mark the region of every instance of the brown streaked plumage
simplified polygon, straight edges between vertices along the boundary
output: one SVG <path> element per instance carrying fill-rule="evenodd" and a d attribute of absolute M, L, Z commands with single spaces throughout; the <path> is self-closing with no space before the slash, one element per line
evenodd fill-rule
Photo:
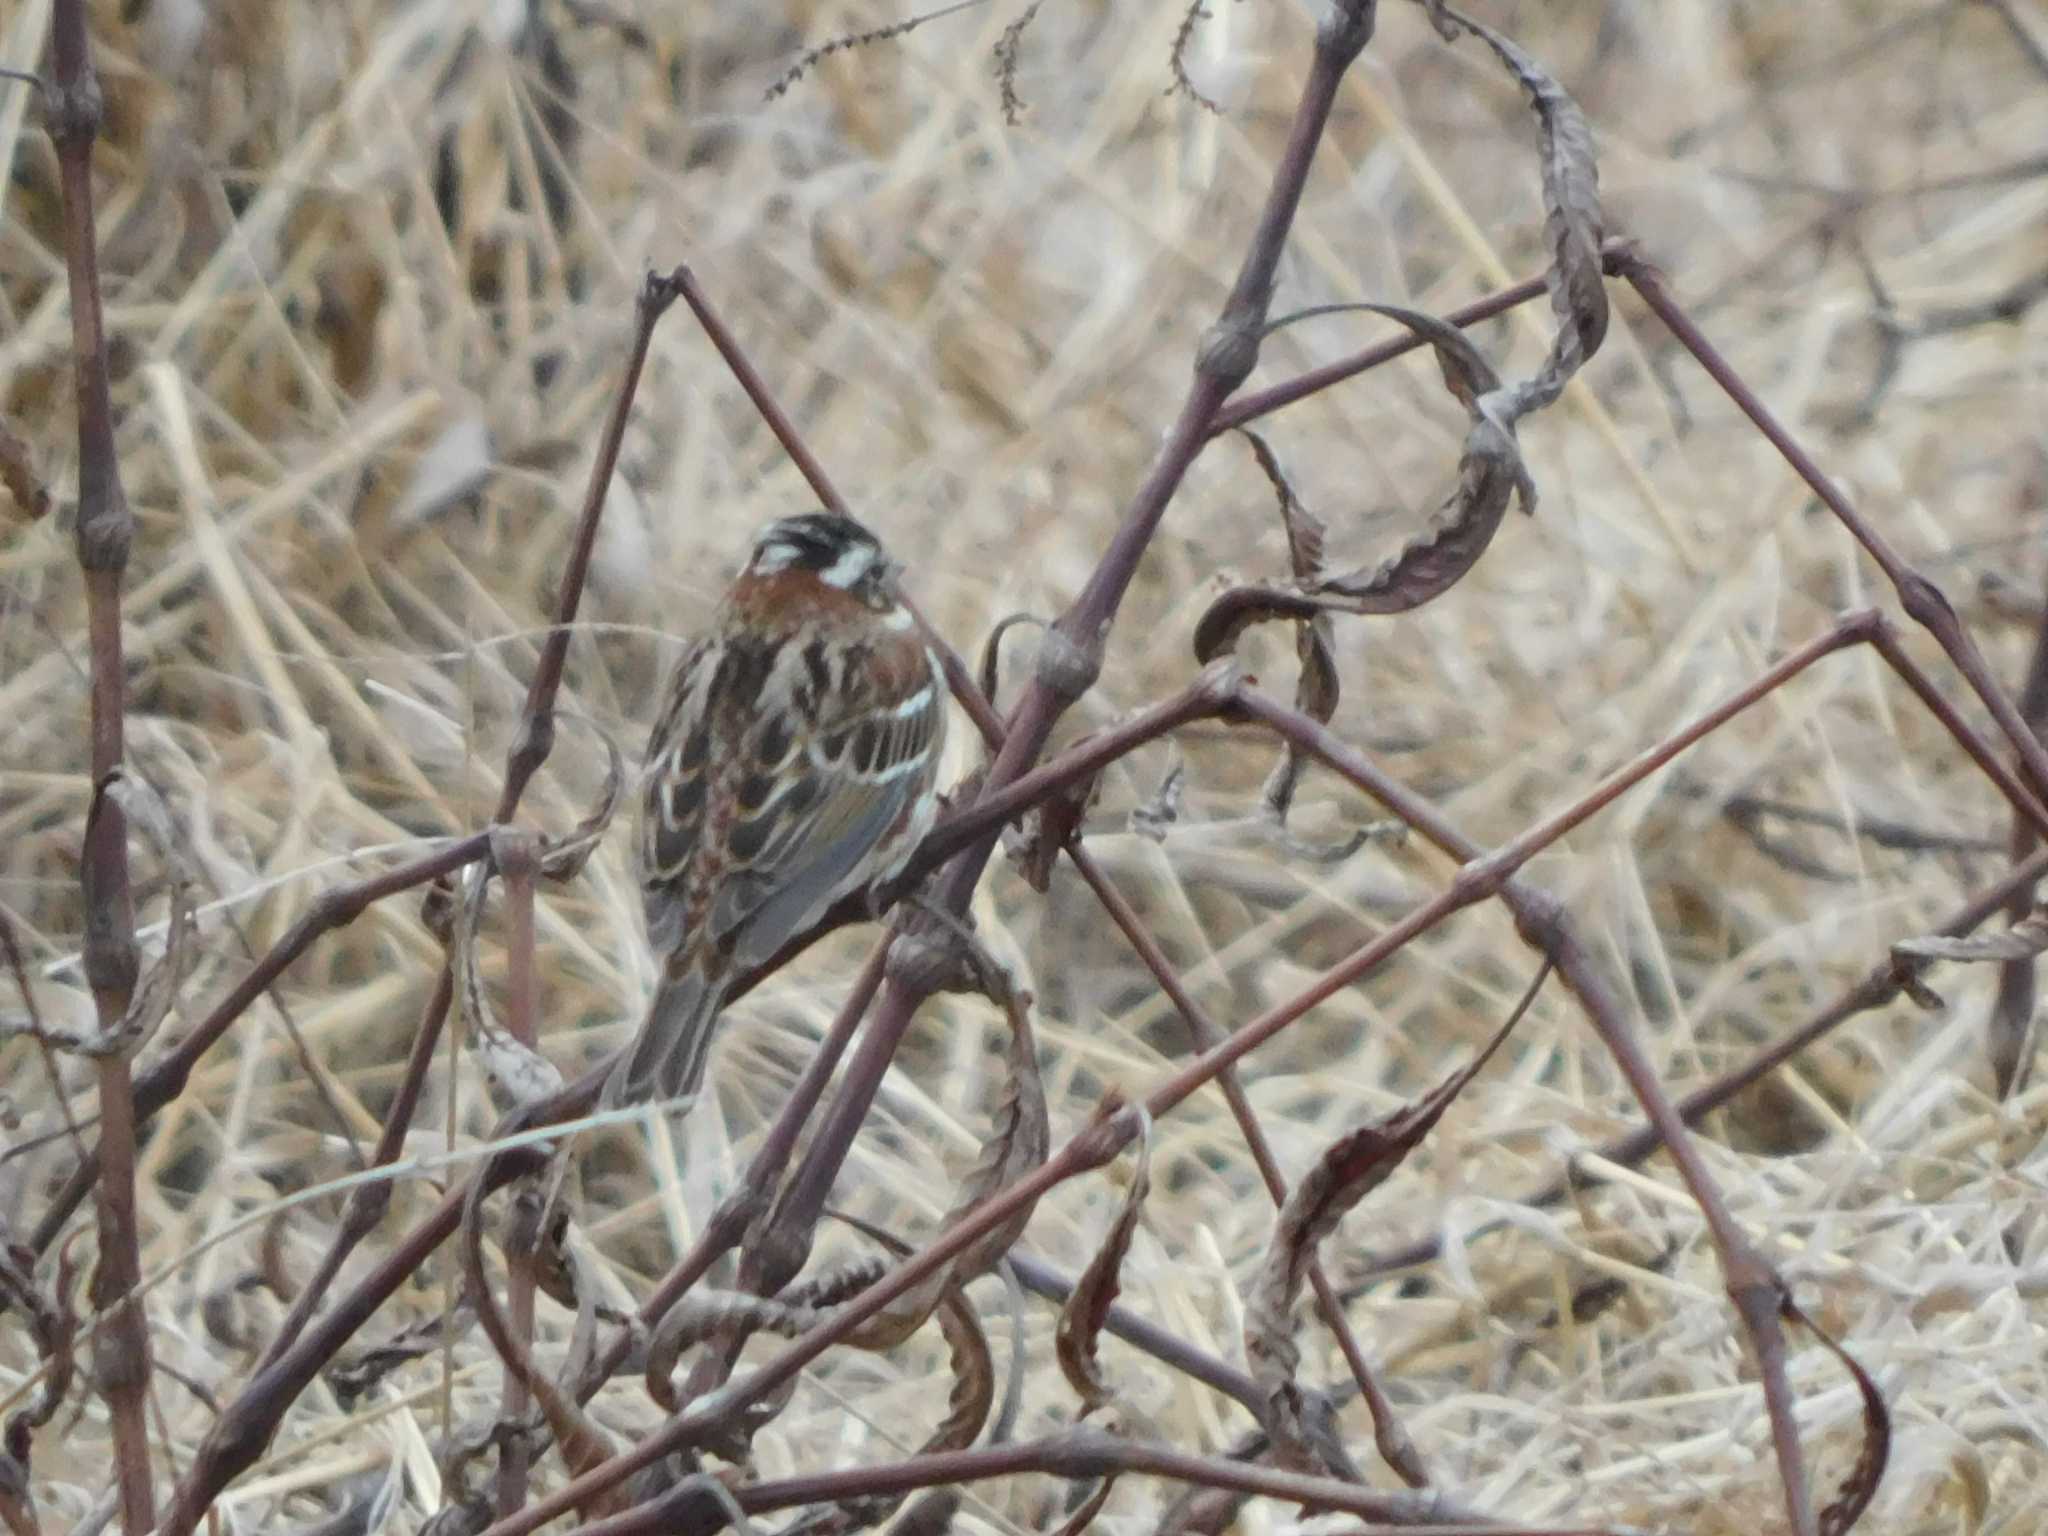
<path fill-rule="evenodd" d="M 719 1009 L 733 980 L 771 957 L 841 897 L 891 879 L 930 827 L 936 811 L 934 779 L 945 726 L 945 692 L 937 664 L 896 596 L 894 571 L 872 534 L 851 519 L 807 513 L 765 527 L 706 633 L 688 648 L 673 674 L 649 747 L 636 850 L 648 936 L 662 964 L 653 999 L 635 1041 L 607 1079 L 602 1101 L 607 1107 L 687 1095 L 700 1084 Z"/>

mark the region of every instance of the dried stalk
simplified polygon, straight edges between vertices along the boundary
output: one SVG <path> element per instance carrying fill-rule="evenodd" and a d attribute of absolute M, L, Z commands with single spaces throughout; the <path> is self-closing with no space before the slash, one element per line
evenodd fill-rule
<path fill-rule="evenodd" d="M 95 785 L 103 788 L 123 764 L 125 715 L 121 593 L 133 531 L 116 452 L 98 267 L 91 161 L 103 114 L 84 0 L 58 0 L 51 15 L 53 75 L 44 100 L 62 188 L 65 257 L 70 304 L 79 455 L 76 549 L 87 601 L 90 662 L 90 764 Z M 100 1257 L 92 1282 L 92 1301 L 103 1317 L 93 1345 L 95 1384 L 110 1406 L 121 1527 L 136 1536 L 153 1525 L 155 1509 L 147 1412 L 151 1363 L 146 1320 L 134 1290 L 140 1280 L 140 1244 L 135 1201 L 136 1126 L 127 1050 L 96 1057 L 101 1126 L 98 1204 Z M 80 859 L 86 918 L 82 963 L 103 1034 L 113 1030 L 129 1009 L 138 972 L 125 817 L 97 792 Z"/>

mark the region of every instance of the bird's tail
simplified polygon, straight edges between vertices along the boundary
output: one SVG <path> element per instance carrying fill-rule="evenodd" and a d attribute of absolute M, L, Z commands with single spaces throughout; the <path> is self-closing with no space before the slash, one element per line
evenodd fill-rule
<path fill-rule="evenodd" d="M 601 1108 L 613 1108 L 656 1100 L 669 1100 L 695 1092 L 702 1082 L 725 988 L 695 966 L 663 974 L 637 1037 L 608 1077 L 600 1100 Z"/>

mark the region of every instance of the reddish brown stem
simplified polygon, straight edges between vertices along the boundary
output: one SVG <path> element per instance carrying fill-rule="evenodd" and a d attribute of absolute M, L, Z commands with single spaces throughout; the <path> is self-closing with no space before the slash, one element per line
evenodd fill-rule
<path fill-rule="evenodd" d="M 506 1027 L 515 1040 L 530 1051 L 537 1048 L 534 905 L 539 853 L 533 836 L 506 831 L 494 838 L 493 851 L 505 885 L 504 916 L 508 970 Z M 542 1219 L 537 1194 L 528 1203 L 534 1208 L 515 1221 L 504 1245 L 508 1274 L 505 1320 L 519 1351 L 517 1358 L 507 1357 L 501 1389 L 500 1418 L 509 1423 L 520 1423 L 529 1408 L 530 1392 L 525 1372 L 532 1353 L 535 1318 L 536 1266 Z M 526 1436 L 513 1433 L 501 1445 L 497 1473 L 497 1509 L 501 1515 L 512 1513 L 524 1504 L 530 1472 L 530 1446 Z M 482 1298 L 487 1282 L 480 1273 L 471 1279 Z"/>
<path fill-rule="evenodd" d="M 372 1179 L 360 1183 L 351 1191 L 336 1233 L 313 1276 L 300 1291 L 292 1307 L 262 1356 L 259 1371 L 275 1363 L 299 1338 L 306 1325 L 328 1297 L 335 1278 L 354 1249 L 381 1223 L 391 1201 L 392 1185 L 389 1179 Z M 454 973 L 451 961 L 444 961 L 434 989 L 422 1013 L 399 1087 L 386 1114 L 370 1167 L 390 1167 L 402 1153 L 453 998 Z"/>
<path fill-rule="evenodd" d="M 519 732 L 508 755 L 507 770 L 493 821 L 505 825 L 512 820 L 529 782 L 551 753 L 554 737 L 554 706 L 607 494 L 655 326 L 676 297 L 676 277 L 648 273 L 637 297 L 633 340 L 613 409 L 605 424 L 558 595 L 555 623 L 543 644 L 525 700 Z"/>
<path fill-rule="evenodd" d="M 1220 435 L 1386 363 L 1429 343 L 1420 334 L 1405 330 L 1395 337 L 1271 387 L 1239 395 L 1216 414 L 1210 435 Z M 1444 321 L 1464 329 L 1509 311 L 1547 293 L 1545 276 L 1530 277 L 1444 314 Z M 1621 275 L 1635 258 L 1632 243 L 1618 239 L 1608 241 L 1602 248 L 1603 269 L 1608 276 Z"/>
<path fill-rule="evenodd" d="M 740 1507 L 751 1515 L 799 1505 L 834 1503 L 1035 1472 L 1075 1480 L 1136 1473 L 1273 1498 L 1314 1508 L 1345 1512 L 1395 1528 L 1509 1536 L 1538 1529 L 1499 1524 L 1440 1495 L 1378 1492 L 1352 1483 L 1223 1458 L 1192 1455 L 1154 1442 L 1116 1436 L 1084 1426 L 1041 1440 L 920 1456 L 889 1466 L 869 1466 L 749 1484 L 735 1491 Z M 577 1536 L 633 1536 L 694 1527 L 684 1511 L 695 1512 L 702 1494 L 684 1484 L 672 1496 L 625 1515 L 582 1527 Z M 1577 1527 L 1578 1536 L 1593 1536 L 1594 1528 Z"/>
<path fill-rule="evenodd" d="M 1986 1020 L 1986 1045 L 1999 1098 L 2006 1098 L 2024 1087 L 2030 1071 L 2035 1035 L 2036 960 L 2010 960 L 2001 966 L 1998 992 Z M 2036 625 L 2033 651 L 2019 699 L 2020 712 L 2037 737 L 2048 731 L 2048 608 Z M 2040 840 L 2031 822 L 2015 814 L 2008 844 L 2015 863 L 2025 859 Z M 2008 904 L 2008 917 L 2017 922 L 2031 908 L 2035 893 L 2031 886 L 2016 891 Z"/>
<path fill-rule="evenodd" d="M 51 14 L 53 78 L 45 100 L 62 190 L 65 253 L 72 325 L 79 473 L 75 544 L 88 606 L 90 661 L 90 760 L 94 784 L 102 789 L 124 761 L 124 674 L 120 588 L 129 556 L 133 525 L 116 454 L 96 247 L 91 160 L 102 117 L 84 0 L 58 0 Z M 91 1292 L 104 1317 L 94 1340 L 95 1385 L 109 1403 L 122 1528 L 135 1536 L 152 1526 L 155 1512 L 147 1408 L 151 1364 L 146 1320 L 138 1297 L 140 1243 L 134 1185 L 137 1130 L 127 1051 L 97 1058 L 102 1150 L 98 1181 L 99 1257 Z M 138 973 L 125 820 L 118 808 L 97 793 L 80 854 L 85 918 L 83 966 L 103 1034 L 115 1031 L 130 1005 Z"/>
<path fill-rule="evenodd" d="M 1903 990 L 1902 968 L 1889 956 L 1782 1038 L 1679 1101 L 1676 1109 L 1687 1124 L 1693 1126 L 1850 1019 L 1895 1000 Z M 1960 936 L 1973 930 L 2048 873 L 2048 849 L 2038 850 L 1929 931 L 1946 936 Z M 1346 1292 L 1348 1300 L 1379 1276 L 1433 1261 L 1442 1254 L 1444 1238 L 1435 1236 L 1378 1256 L 1360 1270 L 1361 1280 Z M 1604 1145 L 1596 1155 L 1604 1162 L 1634 1167 L 1664 1145 L 1656 1125 L 1645 1125 Z M 1587 1177 L 1560 1177 L 1522 1202 L 1539 1208 L 1559 1204 L 1572 1189 L 1586 1187 Z"/>
<path fill-rule="evenodd" d="M 458 1188 L 343 1299 L 291 1345 L 270 1351 L 255 1379 L 223 1412 L 181 1484 L 161 1536 L 189 1536 L 220 1490 L 259 1455 L 287 1409 L 324 1362 L 369 1317 L 397 1285 L 448 1237 L 460 1217 L 466 1192 Z M 602 437 L 558 599 L 556 622 L 544 643 L 528 693 L 518 734 L 508 756 L 504 787 L 493 821 L 509 824 L 528 784 L 551 752 L 554 732 L 554 705 L 608 487 L 654 327 L 676 294 L 671 279 L 650 273 L 637 300 L 634 341 L 617 399 Z M 587 1111 L 601 1079 L 595 1072 L 546 1103 L 507 1117 L 512 1128 L 553 1123 Z M 487 1193 L 536 1161 L 530 1152 L 493 1155 L 473 1177 L 473 1186 Z M 489 848 L 489 832 L 465 840 L 463 858 L 419 877 L 423 880 L 476 860 Z M 217 1036 L 262 989 L 254 974 L 231 999 L 236 1008 L 221 1015 Z M 429 1010 L 429 1033 L 438 1034 L 449 990 L 437 991 L 438 1008 Z M 177 1075 L 181 1087 L 189 1059 Z"/>
<path fill-rule="evenodd" d="M 259 1458 L 286 1411 L 323 1366 L 430 1257 L 456 1230 L 469 1189 L 460 1186 L 445 1196 L 435 1210 L 382 1257 L 372 1271 L 313 1320 L 297 1343 L 257 1371 L 240 1393 L 225 1407 L 203 1442 L 160 1527 L 160 1536 L 190 1536 L 222 1488 Z M 603 1076 L 594 1070 L 548 1105 L 501 1128 L 507 1135 L 585 1113 L 594 1101 Z M 470 1181 L 487 1193 L 543 1166 L 541 1156 L 530 1146 L 488 1155 Z"/>
<path fill-rule="evenodd" d="M 1861 514 L 1692 321 L 1670 291 L 1662 274 L 1639 257 L 1624 264 L 1623 271 L 1650 308 L 1869 554 L 1891 582 L 1907 615 L 1929 631 L 2004 733 L 2038 795 L 2048 796 L 2048 751 L 1995 680 L 1983 656 L 1943 591 L 1930 579 L 1912 568 Z"/>
<path fill-rule="evenodd" d="M 743 1265 L 742 1284 L 771 1294 L 791 1280 L 807 1256 L 810 1238 L 839 1168 L 850 1149 L 909 1019 L 923 998 L 893 979 L 883 987 L 881 1008 L 857 1047 L 846 1081 L 777 1204 Z M 1235 682 L 1235 669 L 1220 664 L 1174 699 L 1143 712 L 1115 730 L 1100 733 L 1036 771 L 1018 771 L 1000 788 L 989 787 L 964 811 L 936 831 L 926 845 L 965 847 L 966 853 L 945 872 L 937 900 L 956 910 L 962 909 L 992 849 L 994 832 L 1023 810 L 1127 754 L 1135 746 L 1197 719 L 1215 715 Z M 989 774 L 992 786 L 1009 751 L 1007 739 Z M 922 847 L 912 869 L 925 862 Z"/>

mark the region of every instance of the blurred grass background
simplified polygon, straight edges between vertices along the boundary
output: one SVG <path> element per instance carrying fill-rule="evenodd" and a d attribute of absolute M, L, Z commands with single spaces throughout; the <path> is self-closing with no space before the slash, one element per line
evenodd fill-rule
<path fill-rule="evenodd" d="M 1045 3 L 1017 41 L 1020 123 L 1006 125 L 991 50 L 1024 8 L 995 2 L 820 61 L 770 99 L 805 49 L 906 17 L 883 5 L 130 0 L 94 6 L 109 121 L 96 163 L 123 470 L 139 523 L 127 599 L 131 759 L 170 799 L 209 887 L 191 1019 L 326 889 L 486 816 L 646 270 L 687 259 L 953 644 L 970 653 L 1005 613 L 1056 614 L 1084 581 L 1171 415 L 1242 250 L 1301 81 L 1314 16 L 1301 6 L 1212 0 L 1184 60 L 1214 112 L 1171 87 L 1180 8 Z M 1713 338 L 1907 557 L 1943 586 L 2015 688 L 2041 617 L 2048 318 L 2048 13 L 2037 3 L 1499 3 L 1474 8 L 1552 68 L 1595 126 L 1610 231 L 1639 239 Z M 1505 840 L 1858 604 L 1894 605 L 1870 563 L 1624 289 L 1583 384 L 1521 434 L 1543 497 L 1458 589 L 1418 615 L 1339 621 L 1340 728 L 1489 845 Z M 1697 1219 L 1663 1161 L 1542 1216 L 1510 1203 L 1637 1116 L 1609 1061 L 1556 985 L 1416 1158 L 1329 1243 L 1334 1274 L 1432 1231 L 1455 1239 L 1442 1261 L 1365 1289 L 1353 1316 L 1441 1485 L 1508 1518 L 1755 1532 L 1778 1507 L 1762 1410 Z M 1862 1016 L 1710 1125 L 1729 1196 L 1809 1307 L 1884 1383 L 1900 1432 L 1870 1531 L 2033 1531 L 2048 1461 L 2039 1089 L 1996 1103 L 1982 1041 L 1993 973 L 1937 976 L 1947 1009 Z M 1795 682 L 1536 862 L 1628 995 L 1674 1093 L 1710 1080 L 1998 874 L 2008 829 L 1996 795 L 1874 657 L 1852 651 Z M 148 1141 L 142 1171 L 158 1357 L 210 1392 L 231 1393 L 279 1304 L 241 1282 L 275 1201 L 345 1172 L 374 1135 L 439 956 L 408 898 L 322 942 L 208 1060 Z M 1442 311 L 1542 265 L 1532 116 L 1493 59 L 1395 3 L 1344 89 L 1304 201 L 1275 309 L 1368 298 Z M 1380 842 L 1337 864 L 1297 856 L 1248 823 L 1271 749 L 1221 728 L 1187 732 L 1188 819 L 1161 845 L 1123 830 L 1170 757 L 1146 751 L 1107 780 L 1090 839 L 1213 1014 L 1228 1024 L 1282 1000 L 1450 876 L 1426 849 Z M 638 753 L 659 675 L 762 521 L 806 506 L 803 485 L 680 309 L 661 326 L 611 495 L 564 703 Z M 75 852 L 86 806 L 84 610 L 64 518 L 0 522 L 0 891 L 29 939 L 45 1016 L 84 1019 Z M 1246 1079 L 1291 1176 L 1337 1133 L 1431 1084 L 1492 1030 L 1535 967 L 1503 912 L 1462 916 L 1250 1058 Z M 713 1063 L 717 1098 L 674 1133 L 605 1140 L 587 1160 L 585 1237 L 623 1301 L 697 1231 L 813 1046 L 868 935 L 828 943 L 733 1012 Z M 1056 1135 L 1185 1052 L 1180 1024 L 1067 870 L 1042 900 L 999 864 L 976 904 L 981 927 L 1037 993 Z M 1262 424 L 1342 567 L 1391 553 L 1449 486 L 1463 424 L 1426 358 L 1407 358 Z M 296 1529 L 391 1479 L 403 1531 L 437 1506 L 442 1364 L 458 1415 L 495 1404 L 496 1365 L 473 1336 L 345 1410 L 319 1385 L 226 1505 L 235 1529 Z M 1217 1093 L 1164 1122 L 1125 1301 L 1229 1359 L 1271 1211 Z M 1150 553 L 1071 737 L 1189 678 L 1192 622 L 1224 580 L 1286 570 L 1271 492 L 1241 443 L 1219 440 L 1198 463 Z M 931 1004 L 840 1183 L 841 1202 L 914 1236 L 941 1214 L 987 1123 L 1002 1026 L 982 1003 Z M 23 89 L 0 91 L 0 405 L 62 500 L 76 479 L 55 163 Z M 619 1045 L 650 980 L 621 836 L 541 913 L 544 1048 L 572 1072 Z M 922 1438 L 944 1352 L 924 1336 L 888 1357 L 828 1356 L 757 1446 L 763 1474 L 888 1459 Z M 43 1057 L 20 1041 L 0 1053 L 16 1152 L 0 1164 L 0 1213 L 24 1229 L 70 1162 Z M 1108 1367 L 1162 1433 L 1216 1450 L 1249 1425 L 1239 1410 L 1110 1342 Z M 39 1444 L 37 1495 L 60 1530 L 100 1497 L 106 1452 L 98 1404 Z M 1810 1346 L 1793 1368 L 1823 1488 L 1854 1459 L 1861 1411 L 1846 1376 Z M 1026 1241 L 1078 1269 L 1115 1207 L 1113 1176 L 1059 1190 Z M 411 1150 L 473 1144 L 493 1119 L 476 1070 L 438 1071 Z M 1255 384 L 1282 379 L 1385 334 L 1371 316 L 1296 324 L 1268 343 Z M 550 827 L 582 815 L 604 756 L 574 721 L 527 806 Z M 960 1519 L 975 1530 L 1045 1529 L 1066 1491 L 1023 1478 L 974 1490 Z M 1311 773 L 1297 828 L 1334 843 L 1376 810 Z M 1542 305 L 1474 330 L 1504 372 L 1542 355 Z M 38 67 L 48 0 L 0 3 L 0 64 Z M 169 1477 L 210 1421 L 193 1391 L 158 1381 Z M 286 1271 L 310 1269 L 333 1210 L 316 1202 L 276 1238 Z M 1127 1479 L 1102 1528 L 1148 1531 L 1171 1490 Z M 1033 1369 L 1024 1428 L 1072 1412 L 1056 1372 Z M 1270 684 L 1292 688 L 1292 641 L 1275 630 L 1245 648 Z M 607 1424 L 644 1430 L 655 1413 L 630 1381 L 598 1400 Z M 444 1305 L 438 1266 L 384 1320 L 392 1328 Z M 1310 1380 L 1344 1375 L 1324 1330 L 1304 1321 Z M 1618 1304 L 1574 1319 L 1573 1295 L 1607 1277 L 1627 1282 Z M 1050 1311 L 1022 1314 L 1032 1360 L 1049 1361 Z M 543 1358 L 560 1357 L 569 1319 L 543 1302 Z M 1730 815 L 1761 799 L 1834 821 Z M 1010 1330 L 994 1283 L 977 1290 L 1000 1344 Z M 1918 848 L 1859 835 L 1872 820 L 1912 829 Z M 390 1232 L 436 1192 L 402 1184 Z M 34 1366 L 10 1330 L 0 1381 Z"/>

